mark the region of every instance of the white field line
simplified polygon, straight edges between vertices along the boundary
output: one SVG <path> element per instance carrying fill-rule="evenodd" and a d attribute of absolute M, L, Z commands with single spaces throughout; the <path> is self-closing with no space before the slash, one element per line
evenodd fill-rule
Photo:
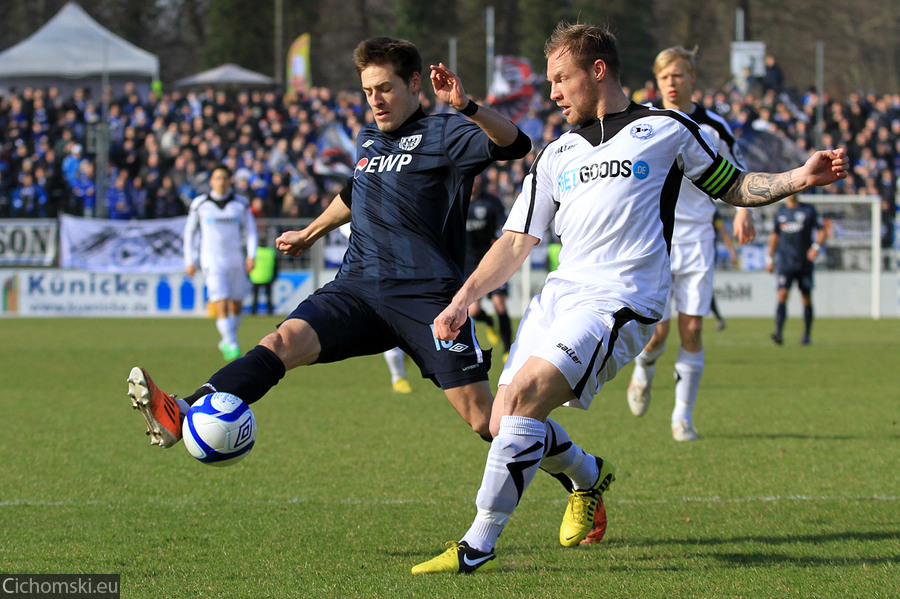
<path fill-rule="evenodd" d="M 707 504 L 764 503 L 781 501 L 802 502 L 831 501 L 873 501 L 894 502 L 900 500 L 900 496 L 888 495 L 841 495 L 827 496 L 805 495 L 774 495 L 755 497 L 688 497 L 655 499 L 651 498 L 631 498 L 611 497 L 612 503 L 643 505 L 691 503 Z M 305 503 L 312 503 L 319 500 L 295 497 L 287 499 L 249 500 L 223 500 L 170 499 L 147 498 L 147 503 L 162 505 L 205 505 L 209 504 L 224 505 L 283 505 Z M 117 500 L 66 500 L 58 501 L 33 499 L 0 500 L 0 508 L 20 507 L 67 507 L 119 505 L 137 502 Z M 433 500 L 400 498 L 379 500 L 344 499 L 336 502 L 351 505 L 395 505 L 412 504 L 433 505 L 440 502 Z M 522 503 L 538 503 L 538 501 L 530 501 L 526 498 Z M 561 503 L 565 500 L 552 500 L 552 503 Z M 472 501 L 471 497 L 464 501 Z"/>

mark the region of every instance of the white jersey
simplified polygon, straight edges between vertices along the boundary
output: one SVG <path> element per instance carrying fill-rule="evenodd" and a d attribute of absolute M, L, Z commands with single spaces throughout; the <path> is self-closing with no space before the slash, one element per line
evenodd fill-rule
<path fill-rule="evenodd" d="M 632 103 L 625 111 L 588 122 L 549 144 L 535 160 L 503 229 L 529 234 L 540 239 L 552 223 L 561 244 L 558 268 L 547 276 L 548 285 L 556 279 L 583 285 L 591 291 L 642 316 L 657 319 L 661 318 L 671 278 L 669 256 L 676 205 L 684 176 L 692 179 L 708 196 L 719 197 L 729 189 L 741 172 L 717 152 L 696 123 L 678 111 L 659 110 Z"/>
<path fill-rule="evenodd" d="M 244 268 L 245 258 L 255 258 L 258 239 L 255 221 L 246 198 L 232 193 L 218 201 L 208 194 L 200 195 L 192 201 L 187 220 L 184 238 L 184 256 L 185 266 L 198 265 L 206 273 L 217 272 L 237 268 Z"/>
<path fill-rule="evenodd" d="M 684 179 L 675 212 L 675 223 L 673 235 L 673 243 L 678 244 L 715 239 L 715 230 L 713 224 L 716 209 L 713 200 L 688 179 Z M 720 155 L 724 157 L 741 170 L 746 170 L 743 159 L 731 129 L 723 118 L 699 105 L 694 104 L 694 109 L 689 115 L 716 146 Z"/>

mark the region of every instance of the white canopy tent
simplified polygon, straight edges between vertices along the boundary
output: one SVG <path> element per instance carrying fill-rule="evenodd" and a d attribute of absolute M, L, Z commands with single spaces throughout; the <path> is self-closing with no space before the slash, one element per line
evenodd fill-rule
<path fill-rule="evenodd" d="M 0 88 L 19 89 L 27 86 L 38 87 L 56 86 L 63 92 L 79 87 L 89 88 L 95 95 L 99 94 L 102 77 L 106 74 L 113 89 L 118 90 L 128 81 L 133 81 L 140 88 L 146 89 L 159 75 L 159 60 L 157 56 L 141 49 L 104 28 L 87 14 L 76 2 L 70 1 L 51 19 L 28 38 L 0 53 Z"/>
<path fill-rule="evenodd" d="M 231 63 L 227 63 L 217 67 L 179 80 L 174 83 L 177 88 L 185 88 L 211 86 L 217 88 L 269 88 L 276 85 L 276 81 L 272 78 L 254 71 L 249 70 Z"/>

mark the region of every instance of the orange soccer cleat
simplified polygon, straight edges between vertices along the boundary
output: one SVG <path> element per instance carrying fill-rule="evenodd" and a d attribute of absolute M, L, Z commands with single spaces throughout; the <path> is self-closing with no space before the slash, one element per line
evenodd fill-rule
<path fill-rule="evenodd" d="M 132 401 L 133 408 L 138 410 L 144 419 L 148 429 L 147 433 L 151 439 L 151 444 L 166 448 L 173 446 L 182 438 L 181 415 L 179 407 L 174 397 L 164 392 L 156 386 L 143 368 L 133 367 L 127 380 L 128 384 L 128 395 Z"/>

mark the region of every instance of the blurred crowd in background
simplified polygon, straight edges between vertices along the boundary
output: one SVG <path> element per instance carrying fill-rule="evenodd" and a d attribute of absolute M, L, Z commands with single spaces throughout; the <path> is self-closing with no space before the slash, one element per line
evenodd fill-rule
<path fill-rule="evenodd" d="M 61 97 L 56 89 L 25 89 L 0 96 L 0 218 L 52 218 L 61 213 L 117 219 L 149 219 L 184 215 L 193 197 L 207 190 L 208 168 L 221 161 L 233 170 L 235 191 L 250 198 L 255 216 L 309 218 L 317 216 L 343 186 L 354 165 L 355 136 L 372 117 L 362 94 L 313 88 L 306 96 L 288 99 L 273 91 L 204 89 L 140 94 L 133 85 L 126 85 L 123 93 L 104 102 L 76 89 L 71 97 Z M 882 95 L 855 93 L 846 98 L 824 98 L 824 128 L 816 129 L 819 99 L 815 93 L 788 93 L 776 82 L 763 81 L 749 89 L 709 90 L 697 94 L 696 101 L 724 116 L 730 123 L 753 170 L 778 170 L 800 165 L 807 152 L 818 147 L 846 147 L 850 158 L 851 177 L 825 189 L 829 194 L 877 194 L 882 198 L 883 246 L 891 246 L 900 162 L 900 94 Z M 526 160 L 495 165 L 486 172 L 487 190 L 511 205 L 536 154 L 567 127 L 556 105 L 536 96 L 517 122 L 534 142 L 533 152 Z M 91 142 L 91 127 L 105 119 L 110 128 L 105 198 L 98 198 L 96 183 L 97 156 Z M 634 100 L 643 103 L 655 100 L 653 81 L 630 92 Z M 789 164 L 756 164 L 755 153 L 764 161 L 781 153 Z M 423 95 L 425 111 L 449 110 Z M 791 148 L 791 152 L 776 151 L 775 145 Z"/>

